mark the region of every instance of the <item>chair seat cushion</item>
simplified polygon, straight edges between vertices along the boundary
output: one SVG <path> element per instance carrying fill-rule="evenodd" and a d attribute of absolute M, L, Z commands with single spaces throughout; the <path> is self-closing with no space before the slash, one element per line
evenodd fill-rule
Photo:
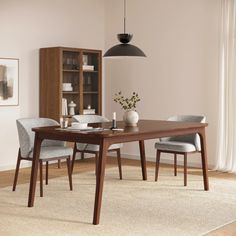
<path fill-rule="evenodd" d="M 47 159 L 59 157 L 69 156 L 73 154 L 73 149 L 69 147 L 59 146 L 42 146 L 40 152 L 40 159 Z M 33 151 L 31 151 L 29 155 L 30 158 L 34 157 L 33 156 Z"/>
<path fill-rule="evenodd" d="M 86 151 L 84 152 L 89 151 L 98 152 L 99 150 L 99 145 L 91 144 L 81 143 L 77 143 L 77 149 L 81 151 Z M 118 149 L 122 147 L 124 145 L 121 143 L 117 144 L 112 144 L 109 148 L 109 150 Z"/>
<path fill-rule="evenodd" d="M 156 143 L 155 144 L 155 148 L 159 150 L 165 151 L 182 152 L 192 152 L 196 151 L 196 149 L 194 145 L 190 143 L 183 142 L 171 141 L 161 141 Z"/>

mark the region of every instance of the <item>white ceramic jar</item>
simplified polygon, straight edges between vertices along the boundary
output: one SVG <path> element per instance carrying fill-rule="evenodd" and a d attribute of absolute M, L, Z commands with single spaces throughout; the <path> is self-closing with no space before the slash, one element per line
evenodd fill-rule
<path fill-rule="evenodd" d="M 71 116 L 75 115 L 75 110 L 76 104 L 72 101 L 71 101 L 68 106 L 69 108 L 69 115 L 73 115 Z"/>
<path fill-rule="evenodd" d="M 137 126 L 138 120 L 139 120 L 139 116 L 137 112 L 133 110 L 128 110 L 130 111 L 125 111 L 123 118 L 124 122 L 125 122 L 126 126 Z"/>

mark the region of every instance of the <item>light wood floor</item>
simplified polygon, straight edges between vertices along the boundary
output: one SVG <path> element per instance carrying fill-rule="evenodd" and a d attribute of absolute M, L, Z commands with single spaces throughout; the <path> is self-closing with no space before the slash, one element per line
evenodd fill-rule
<path fill-rule="evenodd" d="M 74 173 L 81 173 L 91 171 L 95 169 L 94 162 L 94 158 L 89 158 L 82 160 L 76 161 L 74 169 Z M 235 222 L 227 225 L 206 235 L 210 236 L 236 236 L 236 220 Z M 60 169 L 58 169 L 57 164 L 53 164 L 49 165 L 49 183 L 50 179 L 58 177 L 67 175 L 67 171 L 66 164 L 63 162 Z M 14 175 L 14 169 L 9 171 L 0 171 L 0 188 L 6 187 L 8 186 L 12 186 Z M 30 175 L 31 168 L 22 168 L 19 173 L 18 184 L 29 183 Z M 213 177 L 218 178 L 235 180 L 236 185 L 236 175 L 234 174 L 224 173 L 216 171 L 209 171 L 209 177 Z M 127 159 L 122 157 L 122 165 L 131 166 L 140 166 L 140 161 Z M 109 157 L 107 163 L 106 168 L 117 167 L 116 157 Z M 195 175 L 202 175 L 201 169 L 193 168 L 188 168 L 188 173 Z M 173 170 L 173 166 L 171 165 L 162 164 L 160 168 L 164 168 L 168 169 Z M 147 162 L 147 168 L 155 168 L 155 163 L 151 162 Z M 179 167 L 177 171 L 182 172 L 182 167 Z"/>

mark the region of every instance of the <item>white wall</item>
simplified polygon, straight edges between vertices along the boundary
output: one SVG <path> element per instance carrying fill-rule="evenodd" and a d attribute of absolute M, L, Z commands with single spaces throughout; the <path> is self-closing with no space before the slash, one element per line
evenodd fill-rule
<path fill-rule="evenodd" d="M 111 101 L 113 94 L 121 89 L 126 95 L 130 95 L 133 90 L 140 94 L 142 100 L 137 109 L 141 118 L 150 119 L 165 119 L 170 116 L 176 114 L 205 114 L 209 123 L 207 130 L 207 138 L 209 157 L 209 163 L 211 167 L 215 162 L 216 131 L 217 125 L 217 110 L 218 56 L 219 34 L 220 0 L 127 0 L 127 31 L 134 34 L 132 43 L 140 47 L 147 55 L 147 59 L 134 59 L 120 60 L 106 59 L 106 98 L 105 103 L 107 116 L 111 116 L 113 111 L 118 111 L 118 118 L 122 118 L 123 112 L 118 105 Z M 111 0 L 106 0 L 105 5 L 105 14 L 106 49 L 118 43 L 116 39 L 116 34 L 123 32 L 123 1 Z M 131 155 L 138 155 L 139 151 L 137 144 L 127 144 L 122 152 Z M 151 158 L 155 156 L 154 145 L 154 141 L 148 141 L 146 147 L 147 156 Z M 194 156 L 188 161 L 194 163 L 199 163 L 200 158 Z"/>
<path fill-rule="evenodd" d="M 38 116 L 39 90 L 39 48 L 43 47 L 60 46 L 88 48 L 100 49 L 104 48 L 104 0 L 42 0 L 38 1 L 26 0 L 0 0 L 0 57 L 8 57 L 19 58 L 19 83 L 20 87 L 19 96 L 20 94 L 19 106 L 15 107 L 0 107 L 0 169 L 7 169 L 15 167 L 18 148 L 18 140 L 15 120 L 21 117 L 34 117 Z"/>
<path fill-rule="evenodd" d="M 106 79 L 105 100 L 106 116 L 111 117 L 112 112 L 116 110 L 120 119 L 123 112 L 120 107 L 112 102 L 112 97 L 115 92 L 121 90 L 128 95 L 134 90 L 139 92 L 142 99 L 138 107 L 141 118 L 154 119 L 164 119 L 173 114 L 206 114 L 209 124 L 207 132 L 210 165 L 214 164 L 215 158 L 217 115 L 218 48 L 219 30 L 220 0 L 127 0 L 127 30 L 135 35 L 131 42 L 143 49 L 147 55 L 147 59 L 110 60 L 106 59 L 104 64 L 106 68 L 105 75 Z M 107 48 L 117 43 L 116 34 L 123 31 L 123 0 L 54 0 L 50 1 L 46 0 L 37 1 L 27 0 L 0 0 L 0 57 L 12 57 L 20 59 L 20 105 L 16 107 L 0 107 L 0 169 L 7 169 L 15 166 L 18 146 L 18 141 L 15 123 L 16 118 L 38 116 L 38 49 L 42 47 L 62 46 L 104 49 L 104 41 Z M 137 145 L 127 144 L 123 153 L 134 155 L 138 154 Z M 154 157 L 153 141 L 148 141 L 146 147 L 147 157 Z M 200 158 L 193 157 L 194 162 Z"/>

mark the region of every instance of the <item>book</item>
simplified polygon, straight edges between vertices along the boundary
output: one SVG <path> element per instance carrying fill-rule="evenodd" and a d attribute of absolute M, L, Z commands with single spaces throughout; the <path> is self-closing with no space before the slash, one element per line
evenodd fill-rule
<path fill-rule="evenodd" d="M 83 65 L 83 70 L 92 71 L 94 71 L 94 66 L 92 65 Z"/>
<path fill-rule="evenodd" d="M 67 100 L 68 99 L 62 98 L 62 115 L 66 116 L 67 114 L 68 116 L 68 109 L 67 104 Z"/>

